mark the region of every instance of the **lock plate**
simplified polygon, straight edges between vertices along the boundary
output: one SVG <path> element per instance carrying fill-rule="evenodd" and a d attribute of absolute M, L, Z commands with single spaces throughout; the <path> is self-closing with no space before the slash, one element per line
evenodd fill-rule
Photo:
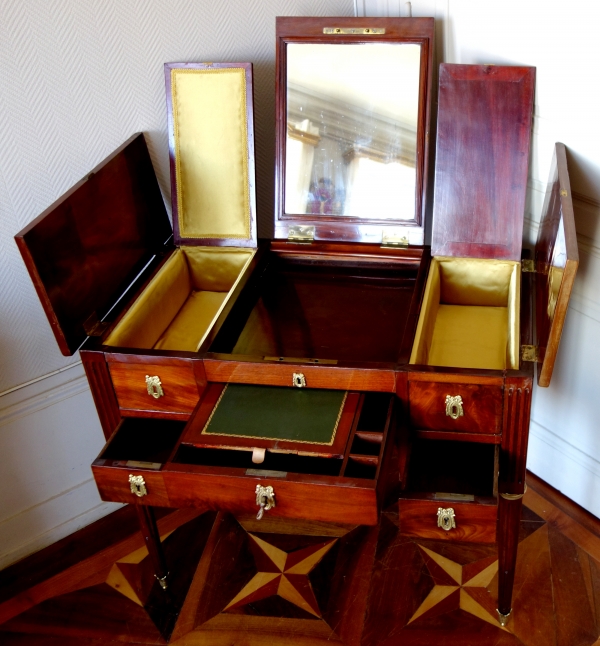
<path fill-rule="evenodd" d="M 267 486 L 257 485 L 255 490 L 256 498 L 256 504 L 260 507 L 256 519 L 261 520 L 265 511 L 268 511 L 276 506 L 275 499 L 275 493 L 272 486 Z"/>
<path fill-rule="evenodd" d="M 130 489 L 131 493 L 141 498 L 147 494 L 146 484 L 143 476 L 130 474 L 129 479 Z"/>
<path fill-rule="evenodd" d="M 147 389 L 148 394 L 154 398 L 157 399 L 165 395 L 162 386 L 160 378 L 157 376 L 152 376 L 146 375 L 145 378 Z"/>
<path fill-rule="evenodd" d="M 453 508 L 443 508 L 439 507 L 437 513 L 437 526 L 441 528 L 446 531 L 449 531 L 456 528 L 455 513 Z"/>

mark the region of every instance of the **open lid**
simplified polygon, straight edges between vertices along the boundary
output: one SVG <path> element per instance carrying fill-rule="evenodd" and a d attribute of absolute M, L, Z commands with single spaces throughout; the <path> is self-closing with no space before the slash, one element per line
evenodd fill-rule
<path fill-rule="evenodd" d="M 433 215 L 432 255 L 516 260 L 520 260 L 521 254 L 536 68 L 486 65 L 463 65 L 441 64 L 439 78 L 439 98 Z"/>
<path fill-rule="evenodd" d="M 250 63 L 167 63 L 165 67 L 172 196 L 173 230 L 176 244 L 194 245 L 257 247 L 256 224 L 252 78 L 252 67 Z"/>
<path fill-rule="evenodd" d="M 554 156 L 535 249 L 536 331 L 538 350 L 538 385 L 545 387 L 549 386 L 567 311 L 573 284 L 579 262 L 573 206 L 565 146 L 561 143 L 556 143 Z"/>
<path fill-rule="evenodd" d="M 165 244 L 172 235 L 171 227 L 143 134 L 136 134 L 119 148 L 18 234 L 15 238 L 62 353 L 69 356 L 78 349 L 96 323 L 103 318 L 153 256 L 165 250 Z"/>
<path fill-rule="evenodd" d="M 428 180 L 428 150 L 433 59 L 434 18 L 327 18 L 277 17 L 276 157 L 275 238 L 377 243 L 424 244 L 423 227 Z"/>

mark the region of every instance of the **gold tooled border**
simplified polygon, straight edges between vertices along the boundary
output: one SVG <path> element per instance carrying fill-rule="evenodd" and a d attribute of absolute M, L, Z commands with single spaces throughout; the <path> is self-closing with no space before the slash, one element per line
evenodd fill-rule
<path fill-rule="evenodd" d="M 246 92 L 247 94 L 246 72 L 245 68 L 192 69 L 179 69 L 171 69 L 171 94 L 175 150 L 175 165 L 179 231 L 180 237 L 206 239 L 250 239 L 250 197 L 248 173 L 248 133 Z M 179 132 L 178 119 L 177 90 L 176 78 L 178 74 L 225 74 L 227 73 L 241 74 L 243 83 L 242 100 L 242 116 L 244 145 L 243 160 L 243 181 L 245 217 L 245 234 L 195 234 L 184 230 L 183 219 L 184 206 L 183 202 L 179 147 Z"/>
<path fill-rule="evenodd" d="M 227 384 L 218 399 L 200 435 L 206 435 L 226 437 L 231 437 L 286 442 L 327 446 L 332 446 L 334 442 L 348 393 L 347 390 L 344 395 L 334 427 L 332 436 L 330 442 L 322 442 L 286 439 L 279 439 L 271 437 L 254 436 L 223 433 L 211 433 L 207 431 L 209 425 L 227 389 L 229 384 Z"/>

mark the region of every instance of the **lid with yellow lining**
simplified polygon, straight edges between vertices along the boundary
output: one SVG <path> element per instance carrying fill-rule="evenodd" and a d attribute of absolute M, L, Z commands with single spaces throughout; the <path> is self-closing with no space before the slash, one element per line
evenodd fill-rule
<path fill-rule="evenodd" d="M 251 247 L 256 247 L 256 222 L 252 96 L 252 68 L 250 63 L 167 63 L 165 67 L 172 194 L 173 227 L 176 244 Z"/>

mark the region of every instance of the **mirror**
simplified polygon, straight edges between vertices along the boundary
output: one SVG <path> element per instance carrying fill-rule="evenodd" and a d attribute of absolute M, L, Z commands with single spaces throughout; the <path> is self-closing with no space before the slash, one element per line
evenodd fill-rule
<path fill-rule="evenodd" d="M 418 182 L 417 163 L 421 61 L 421 45 L 413 43 L 375 43 L 287 43 L 287 86 L 286 90 L 287 128 L 285 155 L 285 213 L 330 217 L 343 216 L 374 220 L 415 220 Z"/>

